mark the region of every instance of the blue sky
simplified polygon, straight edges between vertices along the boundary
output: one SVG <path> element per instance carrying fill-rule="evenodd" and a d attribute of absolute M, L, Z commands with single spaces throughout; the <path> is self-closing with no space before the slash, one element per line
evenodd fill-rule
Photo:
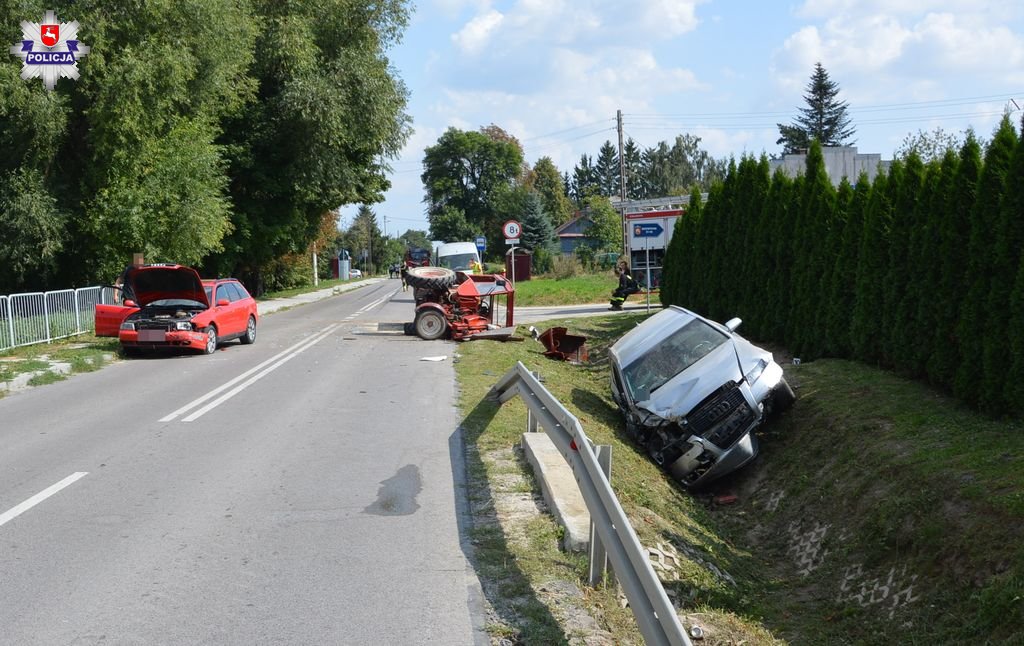
<path fill-rule="evenodd" d="M 687 132 L 702 138 L 702 146 L 716 157 L 779 152 L 777 122 L 789 123 L 795 117 L 815 62 L 820 61 L 841 89 L 840 99 L 848 101 L 858 150 L 889 158 L 907 134 L 939 127 L 956 134 L 971 126 L 986 139 L 1005 108 L 1024 107 L 1024 3 L 1001 0 L 808 0 L 804 2 L 642 0 L 630 2 L 598 0 L 426 0 L 417 4 L 402 43 L 389 53 L 395 69 L 411 91 L 408 109 L 415 131 L 399 159 L 393 161 L 392 186 L 384 202 L 371 206 L 392 237 L 408 229 L 428 230 L 420 178 L 423 153 L 449 126 L 471 131 L 494 122 L 522 141 L 528 163 L 549 155 L 561 171 L 570 171 L 582 153 L 594 155 L 605 140 L 616 141 L 615 110 L 623 110 L 625 133 L 644 148 Z M 349 225 L 355 207 L 342 209 L 342 226 Z"/>

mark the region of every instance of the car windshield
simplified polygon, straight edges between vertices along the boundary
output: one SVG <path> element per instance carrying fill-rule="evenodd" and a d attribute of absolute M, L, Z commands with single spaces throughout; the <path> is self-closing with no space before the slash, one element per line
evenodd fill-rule
<path fill-rule="evenodd" d="M 441 267 L 445 267 L 454 270 L 462 270 L 469 269 L 472 263 L 476 258 L 475 254 L 470 253 L 464 254 L 456 254 L 439 257 L 439 263 Z"/>
<path fill-rule="evenodd" d="M 727 340 L 727 336 L 700 319 L 693 319 L 623 369 L 623 374 L 627 389 L 634 401 L 646 401 L 654 391 L 701 359 Z"/>
<path fill-rule="evenodd" d="M 185 307 L 192 308 L 199 307 L 204 308 L 207 306 L 200 302 L 190 299 L 160 299 L 148 303 L 148 307 Z"/>

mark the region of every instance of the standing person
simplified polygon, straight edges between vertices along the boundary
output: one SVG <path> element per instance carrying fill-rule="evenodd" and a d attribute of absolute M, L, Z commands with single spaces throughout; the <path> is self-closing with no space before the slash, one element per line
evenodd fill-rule
<path fill-rule="evenodd" d="M 639 291 L 639 284 L 629 273 L 628 264 L 624 261 L 620 261 L 616 267 L 615 272 L 619 278 L 619 282 L 618 286 L 612 293 L 610 310 L 622 310 L 622 306 L 628 296 Z"/>
<path fill-rule="evenodd" d="M 400 275 L 402 287 L 402 291 L 408 291 L 408 285 L 407 278 L 408 268 L 404 263 L 400 271 Z"/>

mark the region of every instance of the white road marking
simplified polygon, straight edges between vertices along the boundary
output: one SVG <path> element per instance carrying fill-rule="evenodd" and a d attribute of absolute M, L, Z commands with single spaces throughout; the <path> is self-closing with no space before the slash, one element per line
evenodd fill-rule
<path fill-rule="evenodd" d="M 0 527 L 25 512 L 88 474 L 88 472 L 76 472 L 64 479 L 30 498 L 0 515 Z"/>
<path fill-rule="evenodd" d="M 276 361 L 309 341 L 308 337 L 243 373 L 219 387 L 196 399 L 164 417 L 158 421 L 165 422 L 171 421 L 180 415 L 210 399 L 230 387 L 266 366 Z M 338 324 L 333 324 L 322 329 L 314 334 L 320 334 L 336 326 Z"/>
<path fill-rule="evenodd" d="M 193 413 L 183 418 L 181 422 L 191 422 L 223 403 L 302 352 L 330 335 L 340 324 L 332 324 L 297 348 L 276 362 Z M 233 382 L 238 381 L 237 377 Z M 218 390 L 223 390 L 223 386 Z"/>

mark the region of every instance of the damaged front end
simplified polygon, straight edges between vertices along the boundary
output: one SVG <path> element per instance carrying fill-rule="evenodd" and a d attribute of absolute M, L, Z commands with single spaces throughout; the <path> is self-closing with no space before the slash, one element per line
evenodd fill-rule
<path fill-rule="evenodd" d="M 734 333 L 741 320 L 737 318 L 721 325 L 674 305 L 639 324 L 615 343 L 609 351 L 612 362 L 612 395 L 626 420 L 627 429 L 632 438 L 677 480 L 689 487 L 698 487 L 745 465 L 757 456 L 758 446 L 754 432 L 770 414 L 792 405 L 793 394 L 771 354 Z"/>
<path fill-rule="evenodd" d="M 653 460 L 667 470 L 673 477 L 689 487 L 695 487 L 740 468 L 755 457 L 758 451 L 757 440 L 753 433 L 761 421 L 763 414 L 760 409 L 748 402 L 738 384 L 730 381 L 704 400 L 687 415 L 669 420 L 638 407 L 636 413 L 626 412 L 628 430 L 635 440 L 646 449 Z"/>

